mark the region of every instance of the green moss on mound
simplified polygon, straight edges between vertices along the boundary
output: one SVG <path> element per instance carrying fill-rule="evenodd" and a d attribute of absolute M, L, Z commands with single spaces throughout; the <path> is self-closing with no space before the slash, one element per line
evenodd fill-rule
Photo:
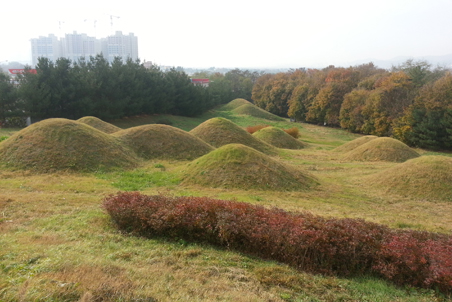
<path fill-rule="evenodd" d="M 363 136 L 359 138 L 355 139 L 340 146 L 334 149 L 333 151 L 342 152 L 348 152 L 378 137 L 373 135 L 369 135 L 367 136 Z"/>
<path fill-rule="evenodd" d="M 228 144 L 236 143 L 245 145 L 270 155 L 276 154 L 276 149 L 272 146 L 254 137 L 245 130 L 227 119 L 221 118 L 213 118 L 206 121 L 190 131 L 190 133 L 201 139 L 211 145 L 217 148 Z"/>
<path fill-rule="evenodd" d="M 409 159 L 421 156 L 417 152 L 412 149 L 405 144 L 395 139 L 386 137 L 381 137 L 373 139 L 366 143 L 365 143 L 346 153 L 343 158 L 346 160 L 361 161 L 380 161 L 399 162 L 403 162 Z"/>
<path fill-rule="evenodd" d="M 266 127 L 254 133 L 253 136 L 269 144 L 278 148 L 289 149 L 301 149 L 306 147 L 306 144 L 296 139 L 282 130 L 274 127 Z"/>
<path fill-rule="evenodd" d="M 228 144 L 192 162 L 188 165 L 186 174 L 184 178 L 183 184 L 195 184 L 203 186 L 212 187 L 266 190 L 287 191 L 292 191 L 305 190 L 318 184 L 315 178 L 292 167 L 283 164 L 252 148 L 239 144 Z"/>
<path fill-rule="evenodd" d="M 259 118 L 276 121 L 284 121 L 284 119 L 278 116 L 264 110 L 250 103 L 249 104 L 245 104 L 238 107 L 232 110 L 233 113 L 241 115 L 247 115 Z"/>
<path fill-rule="evenodd" d="M 122 130 L 122 129 L 104 121 L 96 117 L 91 116 L 87 116 L 79 119 L 77 121 L 91 126 L 101 131 L 109 134 Z"/>
<path fill-rule="evenodd" d="M 7 166 L 41 172 L 46 172 L 66 170 L 82 171 L 109 170 L 115 168 L 132 168 L 138 166 L 139 160 L 133 151 L 125 146 L 117 139 L 88 125 L 75 121 L 59 118 L 57 119 L 47 119 L 32 125 L 16 133 L 0 145 L 0 162 Z"/>
<path fill-rule="evenodd" d="M 223 111 L 230 111 L 243 105 L 248 104 L 252 105 L 252 103 L 242 98 L 237 98 L 226 104 L 218 109 L 218 110 Z"/>
<path fill-rule="evenodd" d="M 366 178 L 366 183 L 371 183 L 388 192 L 411 197 L 433 200 L 452 201 L 452 158 L 444 156 L 422 156 L 417 158 L 411 159 L 403 163 L 386 170 L 370 176 Z"/>
<path fill-rule="evenodd" d="M 150 124 L 122 130 L 112 135 L 119 138 L 126 144 L 135 151 L 137 155 L 146 159 L 160 158 L 161 159 L 171 159 L 190 160 L 201 156 L 213 150 L 214 148 L 202 140 L 189 133 L 177 128 L 168 125 L 156 124 Z"/>

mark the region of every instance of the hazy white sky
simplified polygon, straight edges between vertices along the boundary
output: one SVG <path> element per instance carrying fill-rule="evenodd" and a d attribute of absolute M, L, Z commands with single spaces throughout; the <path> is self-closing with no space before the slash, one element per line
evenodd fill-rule
<path fill-rule="evenodd" d="M 160 65 L 191 67 L 235 67 L 242 68 L 265 67 L 324 67 L 331 64 L 343 66 L 357 60 L 385 60 L 400 56 L 411 56 L 416 57 L 452 54 L 452 0 L 381 0 L 377 1 L 359 0 L 280 0 L 276 1 L 258 0 L 230 0 L 226 1 L 204 0 L 191 1 L 179 0 L 139 1 L 135 0 L 121 1 L 114 0 L 106 1 L 82 0 L 77 1 L 35 0 L 5 1 L 1 4 L 0 26 L 1 37 L 0 52 L 0 63 L 7 61 L 31 61 L 30 39 L 54 33 L 58 36 L 75 31 L 103 38 L 117 29 L 126 34 L 133 32 L 138 38 L 140 60 L 151 60 Z M 112 29 L 109 15 L 120 16 L 114 18 Z M 97 20 L 95 29 L 93 20 Z"/>

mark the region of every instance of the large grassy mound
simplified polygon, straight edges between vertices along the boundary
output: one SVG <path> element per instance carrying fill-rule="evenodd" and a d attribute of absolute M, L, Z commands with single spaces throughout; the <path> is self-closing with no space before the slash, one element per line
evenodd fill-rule
<path fill-rule="evenodd" d="M 377 138 L 377 136 L 371 135 L 366 135 L 368 136 L 363 136 L 359 138 L 355 139 L 340 146 L 334 149 L 333 151 L 342 152 L 348 152 L 372 140 L 376 138 Z"/>
<path fill-rule="evenodd" d="M 414 158 L 420 156 L 417 152 L 412 149 L 405 144 L 395 139 L 386 137 L 382 137 L 373 139 L 366 143 L 365 143 L 346 153 L 343 158 L 346 160 L 363 161 L 380 161 L 399 162 L 403 162 L 409 159 Z"/>
<path fill-rule="evenodd" d="M 430 200 L 443 200 L 452 201 L 452 158 L 444 156 L 422 156 L 417 158 L 411 159 L 403 163 L 391 168 L 368 177 L 365 182 L 374 184 L 392 193 L 396 193 L 400 195 L 423 198 Z"/>
<path fill-rule="evenodd" d="M 156 124 L 150 124 L 122 130 L 113 134 L 113 136 L 120 138 L 123 142 L 129 146 L 141 157 L 148 159 L 158 158 L 165 159 L 178 159 L 183 160 L 190 159 L 194 159 L 203 155 L 215 149 L 202 140 L 189 133 L 177 128 L 168 125 Z"/>
<path fill-rule="evenodd" d="M 317 184 L 316 180 L 310 175 L 303 173 L 292 167 L 283 164 L 254 149 L 241 144 L 229 144 L 215 150 L 189 164 L 187 170 L 183 183 L 186 184 L 195 184 L 203 186 L 212 187 L 267 190 L 286 191 L 294 191 L 307 189 Z"/>
<path fill-rule="evenodd" d="M 270 120 L 279 121 L 283 121 L 284 119 L 278 116 L 264 110 L 250 103 L 249 104 L 245 104 L 238 107 L 232 110 L 233 113 L 241 115 L 247 115 L 259 118 Z"/>
<path fill-rule="evenodd" d="M 236 143 L 246 145 L 267 154 L 272 155 L 276 154 L 276 149 L 272 146 L 254 137 L 245 130 L 227 119 L 221 118 L 213 118 L 204 122 L 197 127 L 191 130 L 190 133 L 203 140 L 209 144 L 217 148 L 227 144 Z"/>
<path fill-rule="evenodd" d="M 62 170 L 84 171 L 107 170 L 114 168 L 131 168 L 137 166 L 139 161 L 133 151 L 125 146 L 117 139 L 88 125 L 75 121 L 59 118 L 57 119 L 47 119 L 32 125 L 18 132 L 0 144 L 0 162 L 8 166 L 23 169 L 34 170 L 38 172 L 46 172 Z"/>
<path fill-rule="evenodd" d="M 101 131 L 109 134 L 122 130 L 122 129 L 104 121 L 96 117 L 91 116 L 87 116 L 79 119 L 77 121 L 91 126 Z"/>
<path fill-rule="evenodd" d="M 279 148 L 288 149 L 301 149 L 306 147 L 306 144 L 296 139 L 282 130 L 278 128 L 272 127 L 266 127 L 254 133 L 253 132 L 253 136 L 271 145 Z"/>
<path fill-rule="evenodd" d="M 243 105 L 248 104 L 252 105 L 252 103 L 242 98 L 237 98 L 226 104 L 218 109 L 218 110 L 223 111 L 230 111 Z"/>

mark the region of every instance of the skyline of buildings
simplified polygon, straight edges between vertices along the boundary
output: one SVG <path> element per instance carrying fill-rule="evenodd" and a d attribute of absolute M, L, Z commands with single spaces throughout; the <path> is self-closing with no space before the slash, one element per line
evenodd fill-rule
<path fill-rule="evenodd" d="M 102 53 L 107 60 L 111 63 L 115 57 L 121 57 L 124 61 L 128 58 L 134 60 L 138 60 L 138 38 L 132 33 L 125 35 L 120 31 L 116 31 L 114 35 L 110 35 L 105 38 L 98 39 L 83 33 L 78 34 L 76 30 L 71 34 L 66 34 L 61 39 L 50 33 L 47 37 L 43 36 L 31 39 L 32 61 L 34 67 L 37 63 L 39 57 L 45 57 L 55 62 L 58 58 L 63 57 L 67 58 L 74 62 L 79 60 L 82 57 L 88 58 Z"/>

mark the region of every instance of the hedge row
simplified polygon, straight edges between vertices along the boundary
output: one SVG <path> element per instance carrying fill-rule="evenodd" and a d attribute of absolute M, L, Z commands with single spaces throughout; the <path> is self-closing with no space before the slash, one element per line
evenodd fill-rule
<path fill-rule="evenodd" d="M 103 202 L 103 206 L 119 229 L 146 237 L 161 236 L 204 242 L 229 248 L 261 257 L 286 263 L 299 269 L 310 272 L 348 276 L 368 274 L 380 276 L 397 284 L 437 289 L 446 294 L 452 294 L 452 236 L 427 232 L 394 230 L 385 226 L 358 219 L 327 219 L 307 213 L 292 213 L 276 208 L 270 209 L 246 203 L 212 199 L 205 197 L 177 197 L 160 195 L 148 196 L 135 192 L 126 192 L 106 197 Z"/>

